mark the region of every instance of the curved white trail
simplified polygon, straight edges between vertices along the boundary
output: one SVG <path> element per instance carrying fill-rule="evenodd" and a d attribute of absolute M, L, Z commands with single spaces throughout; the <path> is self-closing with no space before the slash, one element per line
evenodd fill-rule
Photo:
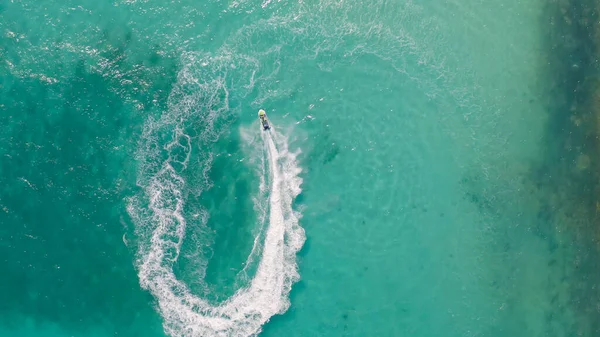
<path fill-rule="evenodd" d="M 132 203 L 129 210 L 140 228 L 151 228 L 150 243 L 140 245 L 139 277 L 142 286 L 150 291 L 157 299 L 160 312 L 164 320 L 165 331 L 171 336 L 249 336 L 258 334 L 263 324 L 276 314 L 285 312 L 290 305 L 288 297 L 292 284 L 299 278 L 296 262 L 296 254 L 305 240 L 304 231 L 298 224 L 299 214 L 292 209 L 292 201 L 300 192 L 301 178 L 297 177 L 301 171 L 296 162 L 297 154 L 288 152 L 287 138 L 273 130 L 261 133 L 268 160 L 268 173 L 270 185 L 268 220 L 263 233 L 265 243 L 254 243 L 263 247 L 259 255 L 253 250 L 249 257 L 259 259 L 255 275 L 246 287 L 239 289 L 234 295 L 223 302 L 215 305 L 193 293 L 184 282 L 176 278 L 172 267 L 179 257 L 184 238 L 188 219 L 184 216 L 186 182 L 171 165 L 171 156 L 162 163 L 162 168 L 151 178 L 146 190 L 150 212 L 144 211 Z M 201 221 L 202 227 L 206 224 L 208 217 L 204 212 Z M 261 189 L 266 187 L 264 177 L 260 181 Z"/>

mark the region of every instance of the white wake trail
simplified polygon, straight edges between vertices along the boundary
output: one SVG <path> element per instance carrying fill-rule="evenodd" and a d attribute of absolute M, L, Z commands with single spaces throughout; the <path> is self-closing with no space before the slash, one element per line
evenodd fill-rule
<path fill-rule="evenodd" d="M 285 312 L 290 304 L 288 296 L 293 283 L 299 279 L 296 261 L 296 254 L 305 241 L 304 231 L 298 224 L 300 215 L 292 209 L 293 200 L 301 191 L 300 186 L 302 182 L 298 175 L 301 171 L 296 160 L 297 154 L 289 151 L 286 137 L 273 130 L 261 133 L 268 160 L 269 191 L 268 218 L 262 252 L 256 256 L 259 260 L 255 275 L 247 286 L 240 289 L 232 296 L 223 302 L 215 305 L 192 293 L 187 285 L 175 276 L 173 266 L 178 259 L 186 231 L 187 221 L 184 215 L 186 181 L 172 168 L 168 159 L 162 163 L 162 168 L 151 178 L 146 190 L 150 212 L 144 211 L 131 205 L 130 212 L 141 228 L 151 227 L 150 244 L 140 245 L 140 255 L 139 274 L 141 285 L 155 295 L 164 323 L 165 331 L 171 336 L 211 336 L 244 337 L 258 334 L 264 325 L 273 315 Z M 260 183 L 263 190 L 266 182 L 263 176 Z M 208 217 L 204 216 L 202 221 L 205 225 Z"/>

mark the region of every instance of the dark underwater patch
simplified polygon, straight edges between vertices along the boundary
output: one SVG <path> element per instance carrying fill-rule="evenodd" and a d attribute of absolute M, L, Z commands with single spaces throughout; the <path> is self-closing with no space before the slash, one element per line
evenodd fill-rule
<path fill-rule="evenodd" d="M 568 280 L 572 298 L 568 302 L 584 320 L 589 322 L 589 326 L 570 327 L 581 336 L 596 336 L 600 331 L 600 314 L 596 308 L 600 300 L 600 292 L 597 285 L 600 281 L 597 269 L 600 258 L 599 246 L 596 239 L 600 233 L 600 220 L 598 216 L 600 195 L 600 149 L 599 145 L 600 83 L 598 79 L 599 60 L 600 27 L 598 23 L 600 3 L 590 0 L 579 1 L 571 0 L 561 0 L 547 2 L 546 13 L 549 19 L 546 40 L 547 59 L 546 80 L 550 85 L 550 98 L 547 103 L 550 114 L 544 137 L 545 160 L 531 170 L 528 180 L 535 189 L 542 202 L 533 231 L 547 242 L 552 253 L 562 245 L 567 245 L 578 253 L 567 263 L 576 270 L 576 275 Z M 560 231 L 561 225 L 567 228 L 571 242 L 558 242 L 555 233 Z M 554 312 L 548 312 L 549 323 L 557 318 Z M 548 265 L 557 264 L 553 258 Z M 559 313 L 565 308 L 557 308 Z"/>

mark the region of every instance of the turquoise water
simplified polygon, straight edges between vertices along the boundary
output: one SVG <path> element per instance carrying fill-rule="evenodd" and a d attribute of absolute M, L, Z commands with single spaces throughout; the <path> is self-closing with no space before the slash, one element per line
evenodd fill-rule
<path fill-rule="evenodd" d="M 0 267 L 0 335 L 24 337 L 185 336 L 597 336 L 597 281 L 594 176 L 580 155 L 594 152 L 569 120 L 574 84 L 584 66 L 578 47 L 589 35 L 559 23 L 588 10 L 582 3 L 570 12 L 563 9 L 570 4 L 535 1 L 438 2 L 252 1 L 43 1 L 0 2 L 0 116 L 1 120 Z M 263 133 L 255 116 L 264 107 L 274 128 Z"/>

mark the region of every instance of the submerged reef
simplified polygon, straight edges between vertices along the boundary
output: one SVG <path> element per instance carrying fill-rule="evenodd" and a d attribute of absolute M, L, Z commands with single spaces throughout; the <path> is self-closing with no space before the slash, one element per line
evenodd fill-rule
<path fill-rule="evenodd" d="M 600 334 L 600 278 L 598 271 L 600 266 L 600 70 L 598 62 L 600 58 L 600 27 L 599 18 L 600 2 L 593 0 L 554 0 L 548 2 L 543 24 L 547 25 L 546 36 L 547 46 L 545 79 L 549 85 L 547 107 L 549 119 L 544 140 L 545 148 L 545 159 L 532 170 L 531 180 L 544 203 L 543 208 L 548 215 L 542 225 L 554 237 L 554 241 L 572 255 L 565 256 L 564 275 L 570 291 L 569 305 L 577 312 L 578 324 L 575 331 L 569 331 L 581 336 L 596 336 Z"/>
<path fill-rule="evenodd" d="M 553 29 L 550 35 L 550 42 L 549 73 L 556 78 L 551 82 L 553 100 L 549 102 L 550 118 L 545 143 L 549 146 L 545 172 L 537 172 L 549 176 L 543 179 L 552 185 L 559 196 L 557 201 L 561 203 L 553 206 L 566 205 L 573 208 L 565 214 L 570 215 L 569 222 L 577 225 L 579 230 L 586 231 L 585 237 L 599 243 L 600 235 L 600 217 L 597 217 L 600 206 L 600 70 L 598 66 L 600 35 L 600 25 L 598 21 L 598 11 L 600 2 L 588 0 L 582 2 L 571 0 L 561 0 L 550 3 L 555 7 L 555 15 L 551 18 L 550 25 Z M 589 236 L 591 230 L 594 235 Z"/>

